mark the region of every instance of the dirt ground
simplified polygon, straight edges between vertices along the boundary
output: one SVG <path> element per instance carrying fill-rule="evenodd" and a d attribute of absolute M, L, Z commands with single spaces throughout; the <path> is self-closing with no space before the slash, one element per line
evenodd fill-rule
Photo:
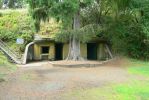
<path fill-rule="evenodd" d="M 72 68 L 52 67 L 52 65 L 48 62 L 42 62 L 40 63 L 34 63 L 26 65 L 19 67 L 17 71 L 16 72 L 11 74 L 7 77 L 5 82 L 0 83 L 0 100 L 63 100 L 63 98 L 61 98 L 61 94 L 66 93 L 73 90 L 74 89 L 82 89 L 96 87 L 101 87 L 107 84 L 112 83 L 118 83 L 130 81 L 129 80 L 131 76 L 127 73 L 126 68 L 121 66 L 121 62 L 109 63 L 98 67 L 90 68 L 82 68 L 84 67 L 78 68 Z"/>

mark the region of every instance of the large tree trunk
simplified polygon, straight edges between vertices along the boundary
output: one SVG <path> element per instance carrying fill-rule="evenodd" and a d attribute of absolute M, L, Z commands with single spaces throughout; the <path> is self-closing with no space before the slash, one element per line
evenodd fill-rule
<path fill-rule="evenodd" d="M 69 52 L 67 60 L 75 60 L 73 61 L 83 60 L 82 56 L 81 58 L 80 49 L 80 40 L 77 38 L 75 37 L 77 36 L 73 35 L 70 37 L 69 44 Z M 75 14 L 73 21 L 74 19 L 73 24 L 73 30 L 81 29 L 80 28 L 80 13 L 78 13 L 80 12 L 76 13 L 76 16 Z"/>

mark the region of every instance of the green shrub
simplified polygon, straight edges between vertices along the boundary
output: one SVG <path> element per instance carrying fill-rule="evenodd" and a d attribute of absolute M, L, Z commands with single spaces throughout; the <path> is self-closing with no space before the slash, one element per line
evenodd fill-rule
<path fill-rule="evenodd" d="M 131 22 L 131 17 L 126 16 L 122 16 L 115 22 L 112 23 L 112 25 L 110 21 L 109 23 L 111 24 L 109 28 L 106 31 L 105 37 L 111 42 L 113 50 L 116 53 L 126 55 L 130 57 L 140 59 L 145 60 L 149 59 L 149 43 L 144 41 L 144 40 L 148 40 L 149 32 L 149 26 L 148 28 L 149 22 L 148 24 L 149 20 L 149 18 L 146 19 L 148 21 L 144 21 L 145 19 L 146 18 L 142 18 L 141 17 L 140 22 Z M 144 25 L 147 24 L 146 26 Z"/>
<path fill-rule="evenodd" d="M 15 44 L 16 39 L 18 38 L 22 38 L 26 41 L 25 42 L 23 46 L 24 49 L 25 45 L 31 41 L 32 41 L 34 30 L 34 28 L 31 16 L 29 16 L 27 12 L 23 11 L 25 12 L 13 11 L 11 11 L 6 13 L 3 12 L 2 14 L 3 14 L 0 18 L 0 39 L 1 39 L 6 42 L 10 42 L 8 43 L 12 42 L 12 44 Z"/>

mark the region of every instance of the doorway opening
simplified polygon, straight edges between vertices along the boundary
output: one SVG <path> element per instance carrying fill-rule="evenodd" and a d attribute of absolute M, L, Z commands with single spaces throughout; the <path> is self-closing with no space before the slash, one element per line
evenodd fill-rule
<path fill-rule="evenodd" d="M 61 43 L 56 43 L 55 46 L 55 60 L 63 60 L 63 44 Z"/>
<path fill-rule="evenodd" d="M 88 43 L 87 46 L 87 59 L 90 60 L 97 60 L 97 43 Z"/>
<path fill-rule="evenodd" d="M 49 48 L 50 50 L 49 46 L 42 46 L 41 49 L 41 59 L 44 60 L 48 60 L 49 58 Z"/>

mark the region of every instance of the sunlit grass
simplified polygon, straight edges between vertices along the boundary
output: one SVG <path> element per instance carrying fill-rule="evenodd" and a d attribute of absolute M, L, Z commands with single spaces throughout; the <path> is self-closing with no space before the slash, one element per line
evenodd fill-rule
<path fill-rule="evenodd" d="M 149 81 L 137 81 L 133 82 L 133 81 L 130 83 L 125 84 L 127 83 L 123 84 L 121 84 L 114 87 L 114 92 L 115 90 L 117 94 L 117 98 L 119 98 L 119 100 L 149 100 Z"/>
<path fill-rule="evenodd" d="M 62 98 L 65 100 L 149 100 L 149 82 L 138 82 L 140 81 L 135 82 L 131 81 L 133 82 L 128 83 L 111 85 L 111 84 L 108 85 L 100 88 L 96 88 L 80 89 L 74 90 L 63 95 Z"/>
<path fill-rule="evenodd" d="M 134 79 L 133 78 L 128 81 L 129 82 L 123 83 L 118 83 L 112 84 L 114 83 L 109 83 L 109 84 L 102 87 L 89 88 L 83 89 L 77 89 L 67 93 L 61 96 L 65 100 L 149 100 L 149 63 L 147 62 L 140 61 L 131 59 L 130 61 L 130 65 L 127 66 L 129 74 L 132 75 L 136 75 L 136 77 L 139 75 L 145 76 L 145 80 L 142 79 L 141 81 L 137 79 L 138 78 Z"/>
<path fill-rule="evenodd" d="M 136 60 L 131 60 L 131 64 L 128 68 L 129 73 L 133 74 L 137 74 L 142 75 L 149 76 L 149 62 L 138 61 Z"/>

